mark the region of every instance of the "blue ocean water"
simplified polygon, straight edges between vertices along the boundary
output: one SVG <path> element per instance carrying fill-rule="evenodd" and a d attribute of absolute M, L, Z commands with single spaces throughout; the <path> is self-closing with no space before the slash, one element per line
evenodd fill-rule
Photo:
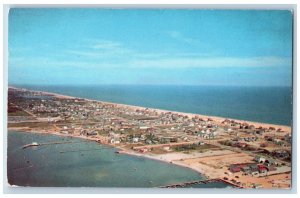
<path fill-rule="evenodd" d="M 188 86 L 166 85 L 105 85 L 83 86 L 47 86 L 17 85 L 15 86 L 35 90 L 48 91 L 73 96 L 132 105 L 169 110 L 215 116 L 259 122 L 286 125 L 291 125 L 292 121 L 292 87 L 250 87 L 218 86 Z"/>

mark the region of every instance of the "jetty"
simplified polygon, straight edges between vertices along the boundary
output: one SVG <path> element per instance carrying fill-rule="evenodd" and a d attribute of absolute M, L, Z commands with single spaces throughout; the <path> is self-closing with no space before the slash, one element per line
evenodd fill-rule
<path fill-rule="evenodd" d="M 23 149 L 30 147 L 38 146 L 41 145 L 36 142 L 32 142 L 32 143 L 24 145 L 22 148 Z"/>
<path fill-rule="evenodd" d="M 77 142 L 72 141 L 68 141 L 56 142 L 51 142 L 41 143 L 33 142 L 29 144 L 24 145 L 22 148 L 23 149 L 30 147 L 41 146 L 46 145 L 61 144 L 69 144 L 74 143 L 72 144 L 78 143 L 89 142 L 89 140 L 85 140 L 87 141 L 77 141 L 79 142 L 75 141 Z"/>
<path fill-rule="evenodd" d="M 217 182 L 223 182 L 228 184 L 236 188 L 245 188 L 241 186 L 236 184 L 229 181 L 218 178 L 216 179 L 212 179 L 196 181 L 187 182 L 174 184 L 162 186 L 158 187 L 161 188 L 181 188 L 186 187 L 191 185 L 200 184 L 205 184 Z"/>

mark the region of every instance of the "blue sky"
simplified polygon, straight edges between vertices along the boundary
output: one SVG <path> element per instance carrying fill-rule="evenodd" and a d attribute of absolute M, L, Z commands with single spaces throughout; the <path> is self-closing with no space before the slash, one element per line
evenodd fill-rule
<path fill-rule="evenodd" d="M 94 84 L 165 84 L 249 86 L 290 86 L 292 82 L 292 15 L 291 11 L 241 10 L 162 10 L 94 9 L 19 9 L 10 9 L 9 16 L 9 47 L 8 80 L 10 85 L 17 84 L 65 84 L 69 85 Z"/>

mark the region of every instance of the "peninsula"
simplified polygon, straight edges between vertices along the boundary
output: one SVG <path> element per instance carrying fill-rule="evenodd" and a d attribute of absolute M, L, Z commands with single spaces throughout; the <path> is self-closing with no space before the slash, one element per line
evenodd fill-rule
<path fill-rule="evenodd" d="M 107 102 L 86 99 L 39 91 L 34 91 L 21 88 L 9 87 L 8 92 L 8 131 L 19 131 L 77 137 L 116 147 L 120 155 L 127 154 L 140 156 L 175 164 L 193 169 L 211 179 L 218 179 L 242 188 L 274 188 L 289 189 L 291 185 L 291 148 L 292 138 L 290 126 L 283 126 L 232 119 L 162 110 Z M 32 145 L 39 146 L 35 141 Z"/>

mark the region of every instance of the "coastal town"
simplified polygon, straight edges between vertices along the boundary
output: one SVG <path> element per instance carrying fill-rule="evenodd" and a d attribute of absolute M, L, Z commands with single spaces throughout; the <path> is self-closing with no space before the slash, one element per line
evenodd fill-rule
<path fill-rule="evenodd" d="M 262 188 L 287 189 L 291 188 L 292 135 L 290 126 L 281 126 L 272 124 L 258 123 L 233 119 L 192 114 L 106 102 L 86 99 L 39 91 L 34 91 L 21 88 L 8 87 L 8 131 L 20 131 L 78 137 L 118 148 L 116 155 L 126 154 L 140 156 L 175 164 L 195 170 L 212 180 L 217 179 L 230 184 L 238 188 Z M 176 184 L 165 187 L 177 187 L 184 186 Z M 33 146 L 39 146 L 34 141 Z"/>

